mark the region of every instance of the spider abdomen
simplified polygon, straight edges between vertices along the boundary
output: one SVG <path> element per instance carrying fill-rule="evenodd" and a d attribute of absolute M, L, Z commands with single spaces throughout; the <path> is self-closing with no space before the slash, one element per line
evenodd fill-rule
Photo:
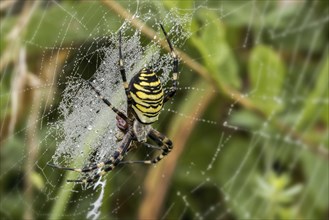
<path fill-rule="evenodd" d="M 132 107 L 135 113 L 136 118 L 143 124 L 150 124 L 158 120 L 158 117 L 163 106 L 164 93 L 162 87 L 161 83 L 155 73 L 149 69 L 143 69 L 132 78 L 129 85 L 130 95 L 132 99 Z"/>

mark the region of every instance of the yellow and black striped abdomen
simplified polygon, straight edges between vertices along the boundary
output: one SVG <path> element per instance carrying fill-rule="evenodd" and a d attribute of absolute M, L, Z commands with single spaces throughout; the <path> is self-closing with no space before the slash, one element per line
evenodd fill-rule
<path fill-rule="evenodd" d="M 158 117 L 163 106 L 164 93 L 162 87 L 161 83 L 155 73 L 149 69 L 143 69 L 137 74 L 132 78 L 129 85 L 130 95 L 132 99 L 132 107 L 138 120 L 144 124 L 150 124 L 158 120 Z"/>

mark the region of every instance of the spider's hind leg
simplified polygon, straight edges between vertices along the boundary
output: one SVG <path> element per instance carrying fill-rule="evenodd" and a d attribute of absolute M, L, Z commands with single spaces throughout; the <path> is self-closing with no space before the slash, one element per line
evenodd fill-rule
<path fill-rule="evenodd" d="M 48 166 L 59 169 L 64 170 L 73 171 L 81 173 L 86 173 L 97 169 L 100 168 L 104 167 L 106 165 L 113 163 L 113 162 L 116 158 L 114 157 L 120 153 L 117 150 L 111 157 L 111 158 L 103 162 L 98 163 L 93 165 L 82 168 L 79 168 L 63 167 L 50 163 L 47 163 Z"/>
<path fill-rule="evenodd" d="M 161 154 L 160 154 L 156 157 L 154 159 L 150 160 L 150 163 L 154 163 L 153 164 L 158 162 L 164 157 L 168 154 L 170 153 L 173 148 L 173 145 L 171 140 L 161 133 L 154 129 L 153 128 L 149 134 L 150 139 L 151 139 L 158 144 L 157 145 L 161 147 Z"/>
<path fill-rule="evenodd" d="M 147 147 L 156 149 L 161 151 L 161 154 L 150 160 L 132 161 L 121 161 L 120 164 L 129 164 L 136 163 L 149 164 L 153 164 L 157 163 L 170 153 L 173 147 L 172 141 L 166 137 L 166 136 L 154 129 L 152 129 L 149 134 L 148 137 L 155 142 L 158 146 L 154 146 L 152 145 L 146 144 Z"/>
<path fill-rule="evenodd" d="M 127 152 L 128 151 L 133 139 L 133 137 L 131 133 L 126 133 L 126 134 L 120 145 L 119 149 L 114 152 L 111 157 L 108 161 L 99 163 L 103 165 L 101 167 L 93 166 L 94 169 L 100 168 L 100 171 L 95 175 L 91 177 L 73 180 L 67 180 L 67 182 L 84 183 L 92 183 L 97 182 L 97 180 L 112 170 L 120 163 Z M 85 168 L 86 170 L 90 170 L 92 168 Z M 107 165 L 109 166 L 104 166 Z"/>

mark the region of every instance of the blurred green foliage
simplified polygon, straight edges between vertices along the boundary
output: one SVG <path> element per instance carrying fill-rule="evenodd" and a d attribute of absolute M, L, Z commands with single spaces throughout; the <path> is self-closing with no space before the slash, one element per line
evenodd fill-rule
<path fill-rule="evenodd" d="M 171 8 L 178 8 L 180 13 L 192 12 L 191 37 L 181 49 L 208 71 L 210 81 L 205 81 L 181 61 L 180 87 L 213 88 L 216 95 L 207 105 L 200 121 L 194 128 L 179 160 L 162 209 L 165 219 L 191 219 L 203 214 L 205 219 L 324 219 L 328 218 L 328 190 L 329 186 L 328 157 L 329 144 L 328 135 L 328 74 L 329 65 L 327 36 L 328 30 L 327 20 L 329 7 L 327 1 L 292 1 L 289 7 L 274 1 L 213 1 L 168 1 L 151 3 L 161 16 Z M 24 165 L 29 151 L 25 133 L 30 110 L 27 106 L 33 105 L 33 98 L 25 99 L 18 116 L 11 115 L 11 77 L 15 68 L 15 60 L 1 70 L 0 101 L 1 114 L 1 161 L 0 192 L 1 198 L 0 215 L 5 219 L 22 219 L 27 208 L 31 210 L 36 219 L 64 219 L 85 218 L 88 209 L 97 196 L 91 189 L 74 194 L 71 185 L 65 183 L 65 179 L 75 179 L 75 173 L 52 170 L 46 166 L 55 150 L 56 140 L 49 136 L 47 123 L 58 118 L 40 117 L 40 124 L 38 154 L 34 172 L 31 173 L 34 195 L 32 204 L 26 204 L 24 192 Z M 42 4 L 33 12 L 22 36 L 16 44 L 27 47 L 28 67 L 40 78 L 40 60 L 58 53 L 59 49 L 68 50 L 67 62 L 76 55 L 73 49 L 92 40 L 90 36 L 98 37 L 117 30 L 123 21 L 102 3 L 87 1 L 78 2 L 64 1 L 60 3 Z M 132 196 L 132 192 L 141 187 L 148 168 L 141 165 L 118 169 L 107 176 L 106 196 L 101 209 L 103 218 L 136 218 L 143 195 Z M 164 111 L 156 128 L 168 135 L 187 119 L 179 115 L 190 114 L 204 94 L 191 90 L 179 92 L 171 107 L 179 114 Z M 1 14 L 1 28 L 0 51 L 2 57 L 13 39 L 6 38 L 19 19 L 20 10 Z M 52 108 L 45 104 L 39 108 L 44 112 L 53 111 L 59 103 L 63 83 L 51 85 L 57 89 Z M 5 134 L 11 117 L 19 118 L 14 134 Z M 137 10 L 135 2 L 121 1 L 121 5 L 132 12 Z M 231 88 L 246 97 L 233 97 L 223 87 Z M 240 103 L 241 99 L 250 101 L 252 107 Z M 59 179 L 63 180 L 61 185 L 51 185 Z M 52 71 L 63 74 L 60 66 Z M 43 88 L 46 95 L 50 92 L 47 85 Z M 80 73 L 90 76 L 93 71 Z M 64 81 L 66 76 L 61 76 L 58 82 Z M 216 123 L 205 123 L 202 118 Z M 135 180 L 126 183 L 132 175 Z M 28 89 L 19 92 L 23 96 Z M 132 157 L 140 157 L 137 151 Z M 165 213 L 171 205 L 170 212 Z"/>
<path fill-rule="evenodd" d="M 283 108 L 283 100 L 280 98 L 282 90 L 282 86 L 285 74 L 284 66 L 278 54 L 267 46 L 262 45 L 254 47 L 250 55 L 249 66 L 250 82 L 251 88 L 254 88 L 250 92 L 252 97 L 252 101 L 264 112 L 269 115 Z"/>
<path fill-rule="evenodd" d="M 217 16 L 215 12 L 211 12 L 208 10 L 202 10 L 195 14 L 195 18 L 192 22 L 192 26 L 191 29 L 192 33 L 195 33 L 195 36 L 191 37 L 191 41 L 195 47 L 196 47 L 203 58 L 203 62 L 212 77 L 216 82 L 220 88 L 222 84 L 227 84 L 236 88 L 241 88 L 241 80 L 238 76 L 238 67 L 235 60 L 231 49 L 227 41 L 225 36 L 226 32 L 224 25 Z"/>

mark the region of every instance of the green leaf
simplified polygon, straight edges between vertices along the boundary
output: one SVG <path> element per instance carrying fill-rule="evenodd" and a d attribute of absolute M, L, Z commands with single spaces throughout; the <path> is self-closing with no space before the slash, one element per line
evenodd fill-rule
<path fill-rule="evenodd" d="M 266 175 L 258 176 L 256 180 L 258 190 L 257 191 L 258 195 L 264 199 L 267 203 L 272 203 L 271 207 L 277 207 L 284 206 L 292 202 L 295 198 L 301 191 L 303 187 L 301 184 L 296 184 L 291 186 L 291 178 L 288 173 L 278 174 L 270 170 Z M 273 212 L 277 212 L 279 210 L 272 210 Z"/>
<path fill-rule="evenodd" d="M 224 26 L 220 20 L 214 12 L 206 10 L 202 10 L 197 14 L 197 18 L 201 21 L 200 25 L 197 20 L 192 21 L 192 32 L 200 31 L 200 33 L 192 36 L 191 40 L 195 47 L 198 49 L 202 56 L 204 63 L 208 70 L 211 76 L 214 80 L 220 89 L 225 83 L 235 88 L 241 88 L 241 83 L 240 79 L 238 75 L 238 68 L 231 49 L 226 39 L 226 32 Z"/>
<path fill-rule="evenodd" d="M 166 7 L 171 9 L 171 8 L 188 9 L 192 9 L 193 7 L 193 3 L 195 3 L 191 0 L 178 1 L 164 0 L 163 2 Z"/>
<path fill-rule="evenodd" d="M 33 186 L 35 186 L 38 190 L 42 190 L 44 186 L 44 181 L 41 175 L 38 173 L 34 171 L 34 172 L 31 173 L 31 179 Z"/>
<path fill-rule="evenodd" d="M 281 88 L 282 86 L 285 74 L 285 70 L 284 65 L 278 54 L 272 49 L 264 45 L 259 45 L 252 50 L 249 62 L 250 93 L 250 99 L 265 113 L 269 115 L 276 111 L 280 111 L 283 107 L 283 103 L 280 99 Z"/>
<path fill-rule="evenodd" d="M 11 111 L 10 98 L 10 91 L 8 87 L 5 83 L 1 83 L 0 86 L 0 120 L 4 120 L 10 113 Z"/>
<path fill-rule="evenodd" d="M 312 154 L 308 151 L 301 151 L 301 155 L 300 155 L 304 177 L 307 182 L 307 190 L 303 196 L 304 200 L 301 206 L 303 211 L 307 213 L 310 216 L 304 216 L 310 218 L 314 216 L 315 212 L 322 210 L 323 213 L 326 210 L 328 210 L 329 199 L 328 194 L 329 196 L 329 171 L 328 173 L 329 161 L 327 160 L 319 159 L 318 155 Z M 310 210 L 308 206 L 311 204 L 318 209 Z"/>
<path fill-rule="evenodd" d="M 311 125 L 308 123 L 313 123 L 318 120 L 313 120 L 317 115 L 321 121 L 321 116 L 327 127 L 329 122 L 328 109 L 328 102 L 322 104 L 322 101 L 328 100 L 328 91 L 329 93 L 328 84 L 329 80 L 328 78 L 329 72 L 328 74 L 329 66 L 329 58 L 327 54 L 324 59 L 314 88 L 307 98 L 300 114 L 300 118 L 297 122 L 297 128 L 301 129 L 306 126 Z"/>
<path fill-rule="evenodd" d="M 262 127 L 262 120 L 259 115 L 247 110 L 240 110 L 242 111 L 237 111 L 232 113 L 231 117 L 229 119 L 229 124 L 233 126 L 236 126 L 242 129 L 251 130 L 261 129 L 260 128 L 261 125 Z"/>

